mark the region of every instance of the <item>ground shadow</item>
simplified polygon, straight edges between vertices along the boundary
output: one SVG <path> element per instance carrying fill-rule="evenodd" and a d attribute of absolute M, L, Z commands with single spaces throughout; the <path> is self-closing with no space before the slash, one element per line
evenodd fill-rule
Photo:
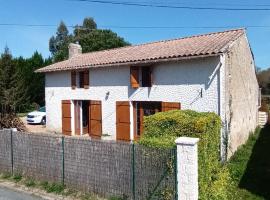
<path fill-rule="evenodd" d="M 247 190 L 254 194 L 264 197 L 266 199 L 270 199 L 270 125 L 266 125 L 265 128 L 262 129 L 258 139 L 255 144 L 253 148 L 252 153 L 248 162 L 246 170 L 240 182 L 239 187 Z"/>

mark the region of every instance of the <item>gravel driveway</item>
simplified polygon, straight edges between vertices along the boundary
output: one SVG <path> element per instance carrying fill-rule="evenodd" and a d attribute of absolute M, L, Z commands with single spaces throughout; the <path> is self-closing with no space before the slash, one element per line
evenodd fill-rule
<path fill-rule="evenodd" d="M 45 133 L 46 131 L 46 127 L 45 125 L 33 124 L 27 124 L 26 117 L 21 117 L 21 119 L 26 127 L 28 132 L 35 133 Z"/>
<path fill-rule="evenodd" d="M 42 200 L 42 198 L 32 196 L 28 194 L 20 192 L 17 192 L 10 189 L 0 187 L 0 200 Z"/>

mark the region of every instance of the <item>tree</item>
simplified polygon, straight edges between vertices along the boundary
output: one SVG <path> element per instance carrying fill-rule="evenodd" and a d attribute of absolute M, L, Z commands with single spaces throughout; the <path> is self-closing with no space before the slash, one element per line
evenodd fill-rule
<path fill-rule="evenodd" d="M 68 58 L 68 47 L 69 43 L 74 42 L 78 42 L 82 47 L 83 53 L 101 50 L 114 48 L 121 47 L 129 45 L 129 43 L 112 31 L 108 30 L 97 29 L 97 25 L 93 18 L 87 17 L 89 18 L 85 18 L 82 25 L 76 25 L 73 34 L 69 35 L 65 30 L 65 37 L 58 37 L 60 30 L 60 26 L 62 26 L 61 31 L 62 33 L 64 29 L 63 22 L 61 22 L 57 31 L 56 36 L 52 36 L 49 42 L 50 50 L 52 54 L 54 63 L 55 62 L 64 60 Z"/>
<path fill-rule="evenodd" d="M 52 36 L 49 41 L 49 49 L 52 54 L 53 57 L 56 62 L 59 61 L 64 60 L 68 54 L 68 45 L 71 41 L 71 35 L 69 35 L 69 31 L 68 31 L 67 27 L 63 21 L 61 21 L 57 29 L 56 36 Z"/>
<path fill-rule="evenodd" d="M 97 29 L 97 25 L 93 18 L 88 17 L 84 19 L 83 24 L 82 26 L 78 25 L 76 25 L 73 33 L 74 35 L 74 37 L 81 37 L 79 36 L 84 35 L 90 33 L 92 31 Z"/>
<path fill-rule="evenodd" d="M 269 69 L 263 70 L 261 70 L 257 71 L 257 78 L 259 85 L 262 89 L 262 94 L 269 95 L 270 93 L 270 67 Z"/>
<path fill-rule="evenodd" d="M 3 54 L 1 55 L 0 62 L 0 95 L 1 113 L 4 112 L 9 112 L 7 113 L 15 112 L 19 107 L 23 107 L 28 98 L 27 93 L 26 95 L 25 90 L 28 88 L 24 88 L 23 80 L 23 76 L 16 71 L 16 66 L 12 58 L 12 56 L 8 48 L 9 47 L 6 47 Z"/>
<path fill-rule="evenodd" d="M 36 51 L 32 56 L 32 57 L 25 59 L 21 57 L 14 59 L 14 61 L 16 64 L 16 69 L 18 73 L 22 75 L 23 79 L 23 85 L 24 91 L 27 95 L 29 98 L 27 102 L 25 102 L 27 106 L 22 110 L 20 111 L 27 111 L 28 109 L 32 109 L 32 104 L 44 105 L 45 101 L 44 84 L 45 86 L 45 77 L 43 73 L 35 73 L 35 70 L 44 66 L 51 64 L 51 60 L 50 58 L 46 59 L 43 58 L 41 54 Z"/>

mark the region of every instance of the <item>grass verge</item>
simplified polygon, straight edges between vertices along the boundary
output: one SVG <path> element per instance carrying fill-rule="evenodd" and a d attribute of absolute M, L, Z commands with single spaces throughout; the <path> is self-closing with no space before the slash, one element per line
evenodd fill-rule
<path fill-rule="evenodd" d="M 231 176 L 232 181 L 230 191 L 230 199 L 247 200 L 257 200 L 270 199 L 270 155 L 269 157 L 270 149 L 270 125 L 266 125 L 263 129 L 257 129 L 253 136 L 252 134 L 246 144 L 239 148 L 239 149 L 230 160 L 227 165 L 229 171 Z"/>
<path fill-rule="evenodd" d="M 13 176 L 9 173 L 4 173 L 0 174 L 0 179 L 13 182 L 22 186 L 27 186 L 25 187 L 39 189 L 46 192 L 47 193 L 53 193 L 57 195 L 61 198 L 70 197 L 70 199 L 87 200 L 108 200 L 103 198 L 102 198 L 94 194 L 89 193 L 85 193 L 75 190 L 67 188 L 63 185 L 60 183 L 52 183 L 45 181 L 37 181 L 32 178 L 24 177 L 20 174 L 14 174 Z M 112 198 L 107 199 L 110 200 L 114 200 L 113 196 Z M 120 200 L 122 199 L 118 199 L 116 200 Z"/>

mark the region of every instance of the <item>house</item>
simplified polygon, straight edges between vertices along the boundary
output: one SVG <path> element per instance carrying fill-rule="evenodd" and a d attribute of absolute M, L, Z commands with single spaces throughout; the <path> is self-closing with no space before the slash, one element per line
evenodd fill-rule
<path fill-rule="evenodd" d="M 190 109 L 203 112 L 214 112 L 221 116 L 223 127 L 221 132 L 223 144 L 223 155 L 227 150 L 229 156 L 242 144 L 247 140 L 249 133 L 255 129 L 258 119 L 258 85 L 255 74 L 255 66 L 252 52 L 244 29 L 238 29 L 193 36 L 184 38 L 168 40 L 82 54 L 82 50 L 79 44 L 69 44 L 69 59 L 42 68 L 36 71 L 46 73 L 46 82 L 45 86 L 47 117 L 47 130 L 61 132 L 67 135 L 79 135 L 88 134 L 94 138 L 104 138 L 129 141 L 139 138 L 143 131 L 143 117 L 157 112 L 178 109 Z"/>

